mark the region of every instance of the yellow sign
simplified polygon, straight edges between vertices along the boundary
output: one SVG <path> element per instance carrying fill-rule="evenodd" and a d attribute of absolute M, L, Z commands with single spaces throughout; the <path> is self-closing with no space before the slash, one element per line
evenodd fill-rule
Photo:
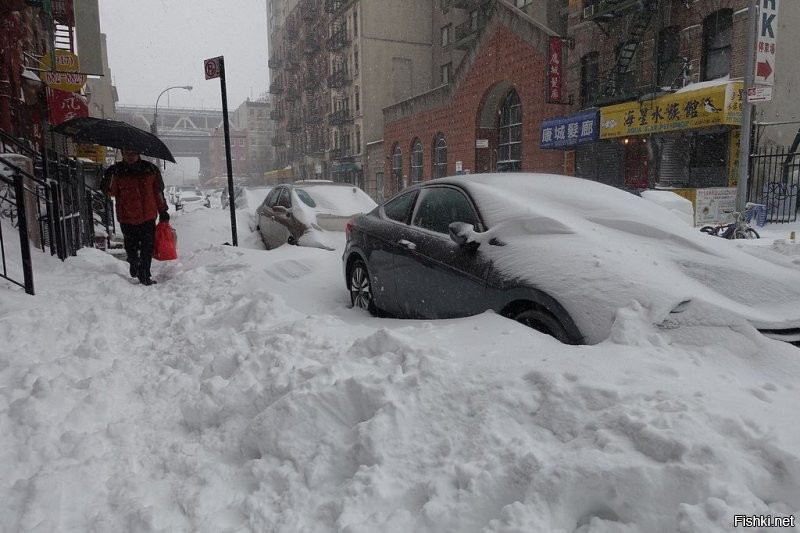
<path fill-rule="evenodd" d="M 88 159 L 99 164 L 104 164 L 106 157 L 106 149 L 105 147 L 92 144 L 78 144 L 76 147 L 76 157 Z"/>
<path fill-rule="evenodd" d="M 600 111 L 600 139 L 657 133 L 721 125 L 740 125 L 742 118 L 742 107 L 743 85 L 741 81 L 732 81 L 725 83 L 676 93 L 648 100 L 630 102 L 604 107 Z"/>
<path fill-rule="evenodd" d="M 40 78 L 48 87 L 68 92 L 77 92 L 83 87 L 87 79 L 86 75 L 78 74 L 80 67 L 79 59 L 77 55 L 67 50 L 55 50 L 55 60 L 56 62 L 55 71 L 52 71 L 51 56 L 49 53 L 42 55 L 41 62 L 43 69 L 39 74 Z"/>

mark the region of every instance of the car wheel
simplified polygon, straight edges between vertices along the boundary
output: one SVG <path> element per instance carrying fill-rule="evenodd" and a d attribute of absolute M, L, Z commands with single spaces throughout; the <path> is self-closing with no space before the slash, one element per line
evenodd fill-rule
<path fill-rule="evenodd" d="M 549 335 L 566 344 L 570 343 L 569 336 L 565 328 L 557 318 L 544 309 L 534 307 L 519 312 L 509 317 L 535 330 Z"/>
<path fill-rule="evenodd" d="M 377 315 L 377 309 L 374 302 L 371 281 L 367 268 L 363 261 L 357 260 L 353 265 L 350 272 L 349 287 L 351 302 L 353 306 L 369 311 L 373 315 Z"/>

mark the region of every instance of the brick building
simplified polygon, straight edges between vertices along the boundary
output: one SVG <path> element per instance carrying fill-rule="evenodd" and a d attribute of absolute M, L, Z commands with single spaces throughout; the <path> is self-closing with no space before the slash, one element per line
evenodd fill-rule
<path fill-rule="evenodd" d="M 453 74 L 451 83 L 384 109 L 384 159 L 381 163 L 385 170 L 384 193 L 390 195 L 410 184 L 458 172 L 517 171 L 563 172 L 563 158 L 557 153 L 539 148 L 539 126 L 543 120 L 556 116 L 563 111 L 563 104 L 546 103 L 548 46 L 551 37 L 557 37 L 556 33 L 505 2 L 493 2 L 486 12 L 487 20 Z"/>
<path fill-rule="evenodd" d="M 248 130 L 231 128 L 229 132 L 231 161 L 232 175 L 245 177 L 250 176 L 250 143 Z M 216 128 L 214 132 L 209 138 L 211 157 L 211 164 L 213 176 L 227 176 L 227 164 L 224 133 L 222 128 Z"/>

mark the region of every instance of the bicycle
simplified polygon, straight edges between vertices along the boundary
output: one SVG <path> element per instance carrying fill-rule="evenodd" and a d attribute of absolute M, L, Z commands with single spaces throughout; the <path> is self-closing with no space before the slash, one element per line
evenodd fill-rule
<path fill-rule="evenodd" d="M 749 221 L 756 215 L 759 204 L 748 202 L 745 206 L 745 212 L 733 211 L 728 214 L 734 219 L 731 223 L 724 223 L 713 226 L 704 226 L 700 228 L 701 232 L 727 239 L 747 239 L 760 238 L 760 236 L 754 228 L 750 226 Z"/>

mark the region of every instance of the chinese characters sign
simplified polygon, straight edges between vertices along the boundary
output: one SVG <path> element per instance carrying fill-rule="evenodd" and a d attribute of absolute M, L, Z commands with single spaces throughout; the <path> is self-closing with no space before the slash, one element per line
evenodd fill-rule
<path fill-rule="evenodd" d="M 779 0 L 760 0 L 760 8 L 757 13 L 758 27 L 757 33 L 758 39 L 756 47 L 756 58 L 754 83 L 761 85 L 773 85 L 774 81 L 774 73 L 776 54 L 776 41 L 778 25 L 778 4 Z"/>
<path fill-rule="evenodd" d="M 740 125 L 742 118 L 742 103 L 743 91 L 742 82 L 738 81 L 673 94 L 640 102 L 630 102 L 601 108 L 600 125 L 600 139 L 663 132 L 720 125 Z"/>
<path fill-rule="evenodd" d="M 562 98 L 562 59 L 563 59 L 561 38 L 556 36 L 551 36 L 549 40 L 548 79 L 548 102 L 560 102 Z"/>
<path fill-rule="evenodd" d="M 541 127 L 540 148 L 554 148 L 569 147 L 589 142 L 595 142 L 598 138 L 599 111 L 592 111 L 575 115 L 543 121 Z"/>
<path fill-rule="evenodd" d="M 53 127 L 72 118 L 89 116 L 88 107 L 86 100 L 83 96 L 76 93 L 57 90 L 55 89 L 47 89 L 49 121 Z"/>

